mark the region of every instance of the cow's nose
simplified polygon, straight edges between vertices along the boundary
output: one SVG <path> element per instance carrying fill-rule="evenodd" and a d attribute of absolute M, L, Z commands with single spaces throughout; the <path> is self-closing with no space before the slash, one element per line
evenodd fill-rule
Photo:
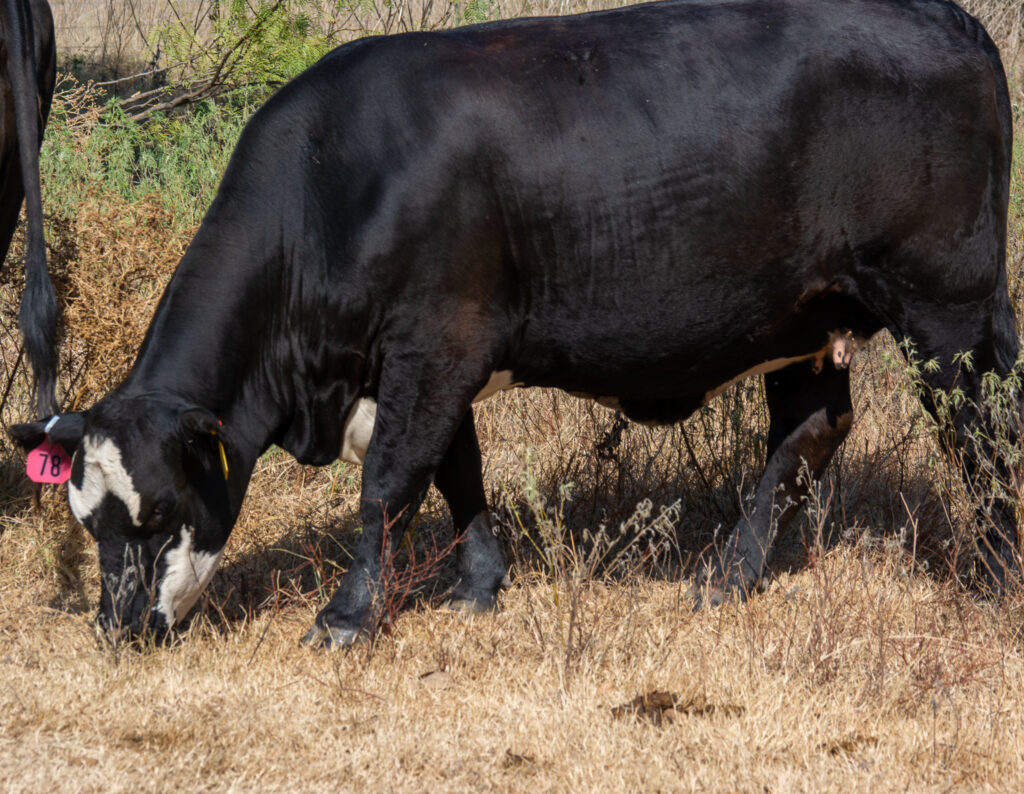
<path fill-rule="evenodd" d="M 97 637 L 102 645 L 116 646 L 129 640 L 136 634 L 127 627 L 102 612 L 98 612 L 94 621 L 94 629 Z"/>
<path fill-rule="evenodd" d="M 129 623 L 101 611 L 96 615 L 94 626 L 97 636 L 102 644 L 115 647 L 143 637 L 154 639 L 158 642 L 163 640 L 167 633 L 165 628 L 154 624 L 142 625 L 134 623 Z"/>

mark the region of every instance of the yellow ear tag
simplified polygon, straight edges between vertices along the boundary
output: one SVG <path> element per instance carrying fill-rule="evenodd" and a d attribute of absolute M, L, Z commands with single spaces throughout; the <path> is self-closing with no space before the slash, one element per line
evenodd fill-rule
<path fill-rule="evenodd" d="M 228 480 L 229 470 L 226 454 L 223 444 L 218 435 L 217 431 L 214 430 L 209 433 L 217 438 L 217 442 L 221 466 L 225 480 Z"/>
<path fill-rule="evenodd" d="M 217 440 L 221 465 L 225 480 L 228 480 L 229 469 L 225 451 L 223 444 L 219 438 Z"/>

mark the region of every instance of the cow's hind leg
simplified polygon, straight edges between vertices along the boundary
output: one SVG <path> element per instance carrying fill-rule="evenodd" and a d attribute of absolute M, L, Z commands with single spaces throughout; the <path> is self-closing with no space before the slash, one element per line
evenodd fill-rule
<path fill-rule="evenodd" d="M 813 362 L 805 362 L 765 375 L 765 383 L 770 422 L 766 467 L 743 517 L 736 525 L 725 547 L 702 583 L 695 588 L 697 606 L 719 604 L 732 593 L 743 597 L 762 577 L 771 558 L 775 535 L 796 513 L 807 484 L 797 485 L 801 470 L 807 470 L 815 479 L 820 477 L 835 451 L 849 432 L 852 420 L 848 369 L 835 369 L 830 362 L 817 372 Z"/>
<path fill-rule="evenodd" d="M 3 257 L 7 254 L 16 226 L 23 199 L 23 192 L 20 165 L 16 148 L 4 149 L 0 157 L 0 266 L 3 266 Z"/>
<path fill-rule="evenodd" d="M 471 408 L 463 419 L 456 434 L 437 471 L 434 482 L 449 504 L 458 543 L 456 548 L 457 582 L 447 603 L 453 609 L 472 611 L 484 611 L 495 607 L 498 590 L 506 579 L 506 569 L 500 545 L 492 530 L 483 484 L 481 458 Z"/>
<path fill-rule="evenodd" d="M 981 530 L 979 543 L 982 560 L 981 581 L 982 587 L 998 595 L 1010 581 L 1021 580 L 1021 552 L 1014 505 L 994 488 L 993 479 L 1009 484 L 1012 479 L 1006 459 L 1018 447 L 1021 418 L 1020 393 L 1003 393 L 1009 404 L 1000 412 L 982 398 L 982 385 L 986 372 L 1005 377 L 1013 368 L 1018 350 L 1014 319 L 1003 284 L 999 286 L 989 306 L 976 304 L 908 307 L 906 327 L 899 329 L 913 344 L 915 357 L 921 362 L 922 402 L 940 425 L 939 442 L 960 469 L 969 493 L 977 500 L 976 515 Z M 960 402 L 941 398 L 958 391 L 965 398 Z"/>

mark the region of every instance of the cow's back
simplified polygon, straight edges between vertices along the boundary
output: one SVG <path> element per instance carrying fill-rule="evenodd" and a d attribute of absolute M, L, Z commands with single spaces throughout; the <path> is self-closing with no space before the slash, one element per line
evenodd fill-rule
<path fill-rule="evenodd" d="M 368 39 L 338 49 L 278 95 L 253 121 L 224 180 L 234 194 L 281 202 L 268 238 L 283 238 L 303 273 L 301 303 L 334 296 L 340 332 L 366 337 L 427 305 L 481 317 L 505 342 L 503 361 L 527 381 L 604 394 L 635 380 L 646 394 L 702 393 L 759 362 L 807 352 L 834 325 L 874 330 L 897 319 L 905 292 L 944 290 L 935 301 L 989 294 L 1003 264 L 982 251 L 972 268 L 951 262 L 953 244 L 968 233 L 991 240 L 1006 204 L 1009 136 L 1004 78 L 992 43 L 975 20 L 943 0 L 781 0 L 774 2 L 670 2 L 557 19 L 512 20 L 450 31 Z M 278 197 L 281 171 L 286 171 L 296 188 Z"/>

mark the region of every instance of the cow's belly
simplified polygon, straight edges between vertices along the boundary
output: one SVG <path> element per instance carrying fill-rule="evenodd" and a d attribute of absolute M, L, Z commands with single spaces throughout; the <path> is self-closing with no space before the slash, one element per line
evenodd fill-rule
<path fill-rule="evenodd" d="M 591 398 L 610 408 L 623 410 L 630 418 L 641 422 L 659 424 L 684 419 L 700 404 L 705 404 L 732 385 L 751 376 L 767 374 L 798 363 L 811 362 L 816 372 L 825 367 L 847 368 L 854 353 L 863 340 L 842 328 L 831 333 L 826 345 L 819 350 L 796 356 L 774 358 L 744 371 L 706 392 L 700 402 L 690 405 L 690 401 L 660 401 L 647 405 L 643 401 L 631 400 L 621 403 L 617 397 L 574 392 L 576 396 Z M 346 420 L 340 459 L 362 465 L 371 439 L 376 416 L 377 403 L 373 398 L 364 397 L 355 402 Z M 516 385 L 512 370 L 495 371 L 474 399 L 474 403 L 483 401 L 500 391 Z"/>

